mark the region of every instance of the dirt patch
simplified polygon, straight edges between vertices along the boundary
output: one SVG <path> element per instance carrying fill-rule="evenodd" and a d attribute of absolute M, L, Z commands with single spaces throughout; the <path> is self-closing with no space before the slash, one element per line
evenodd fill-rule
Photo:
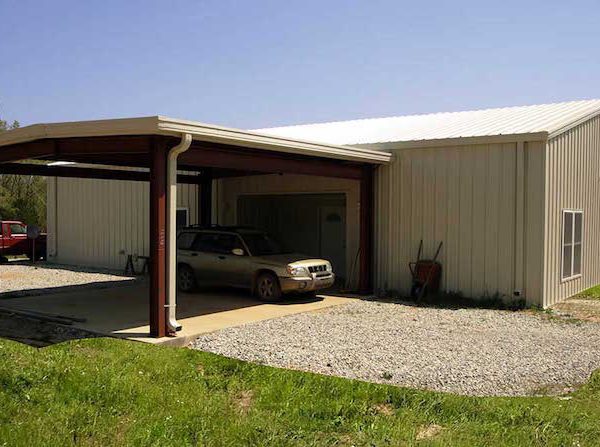
<path fill-rule="evenodd" d="M 0 272 L 0 279 L 5 280 L 15 279 L 18 278 L 26 276 L 24 275 L 26 274 L 9 273 L 11 272 L 5 273 Z"/>
<path fill-rule="evenodd" d="M 600 324 L 600 300 L 589 300 L 576 298 L 578 299 L 570 299 L 552 306 L 552 309 L 557 315 L 562 317 L 595 322 Z"/>
<path fill-rule="evenodd" d="M 234 405 L 238 411 L 242 414 L 247 414 L 251 408 L 254 398 L 254 392 L 251 390 L 244 390 L 237 394 L 234 398 Z"/>
<path fill-rule="evenodd" d="M 417 432 L 416 439 L 417 441 L 429 439 L 439 435 L 444 429 L 442 426 L 435 424 L 431 424 L 429 425 L 420 427 L 419 431 Z"/>
<path fill-rule="evenodd" d="M 395 412 L 395 411 L 392 405 L 388 403 L 380 403 L 382 404 L 377 404 L 372 407 L 373 411 L 377 414 L 385 416 L 393 416 Z"/>
<path fill-rule="evenodd" d="M 79 339 L 96 337 L 97 335 L 83 330 L 62 325 L 38 320 L 10 313 L 10 312 L 0 311 L 0 338 L 6 338 L 36 347 L 42 347 L 74 339 Z"/>

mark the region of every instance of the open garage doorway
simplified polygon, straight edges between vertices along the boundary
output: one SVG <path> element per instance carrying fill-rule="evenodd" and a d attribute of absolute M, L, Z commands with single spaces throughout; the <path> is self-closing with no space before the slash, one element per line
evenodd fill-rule
<path fill-rule="evenodd" d="M 304 254 L 311 257 L 327 259 L 331 262 L 338 281 L 338 285 L 344 286 L 347 278 L 346 245 L 346 196 L 342 193 L 325 193 L 321 194 L 284 194 L 242 195 L 238 197 L 237 208 L 237 215 L 238 225 L 249 226 L 266 231 L 279 241 L 287 250 Z"/>

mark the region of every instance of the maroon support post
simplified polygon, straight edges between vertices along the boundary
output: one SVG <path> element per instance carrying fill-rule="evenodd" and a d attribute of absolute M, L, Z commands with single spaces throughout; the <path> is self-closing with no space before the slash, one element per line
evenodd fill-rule
<path fill-rule="evenodd" d="M 166 337 L 166 315 L 165 311 L 166 297 L 166 255 L 165 251 L 166 245 L 166 203 L 167 183 L 166 172 L 167 152 L 165 143 L 159 140 L 153 142 L 151 146 L 150 187 L 150 315 L 150 335 L 154 337 Z"/>
<path fill-rule="evenodd" d="M 360 244 L 359 273 L 359 292 L 364 294 L 373 292 L 372 275 L 373 253 L 373 198 L 374 194 L 373 179 L 373 168 L 367 165 L 363 170 L 360 182 Z"/>

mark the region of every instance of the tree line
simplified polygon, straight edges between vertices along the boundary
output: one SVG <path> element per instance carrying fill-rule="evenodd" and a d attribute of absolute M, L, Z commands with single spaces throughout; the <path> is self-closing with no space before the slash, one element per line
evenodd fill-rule
<path fill-rule="evenodd" d="M 46 226 L 46 180 L 44 177 L 23 175 L 9 175 L 0 173 L 0 219 L 5 220 L 19 220 L 29 224 L 33 224 L 44 227 Z M 19 128 L 19 121 L 14 121 L 11 123 L 0 119 L 0 133 L 14 129 Z"/>

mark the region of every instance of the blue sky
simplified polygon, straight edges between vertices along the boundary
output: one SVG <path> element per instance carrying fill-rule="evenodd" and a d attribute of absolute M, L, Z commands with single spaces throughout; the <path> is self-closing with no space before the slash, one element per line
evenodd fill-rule
<path fill-rule="evenodd" d="M 527 104 L 600 97 L 600 1 L 581 1 L 432 1 L 250 0 L 242 1 L 220 0 L 191 1 L 85 0 L 0 0 L 0 118 L 30 123 L 160 114 L 243 128 Z"/>

